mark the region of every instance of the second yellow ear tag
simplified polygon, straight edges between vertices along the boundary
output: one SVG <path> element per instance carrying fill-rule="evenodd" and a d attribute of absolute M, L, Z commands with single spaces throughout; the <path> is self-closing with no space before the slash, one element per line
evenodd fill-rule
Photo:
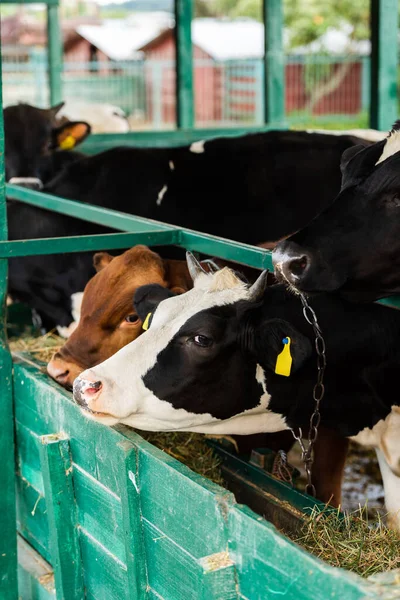
<path fill-rule="evenodd" d="M 142 325 L 142 329 L 145 331 L 147 331 L 149 327 L 149 322 L 152 315 L 152 313 L 148 313 Z"/>
<path fill-rule="evenodd" d="M 291 341 L 291 337 L 285 337 L 282 341 L 284 345 L 282 352 L 278 355 L 275 368 L 275 373 L 279 375 L 286 376 L 286 377 L 290 376 L 292 362 L 292 358 L 290 350 Z"/>
<path fill-rule="evenodd" d="M 64 150 L 68 150 L 73 148 L 75 146 L 76 142 L 75 138 L 71 135 L 68 135 L 61 143 L 60 141 L 59 147 Z"/>

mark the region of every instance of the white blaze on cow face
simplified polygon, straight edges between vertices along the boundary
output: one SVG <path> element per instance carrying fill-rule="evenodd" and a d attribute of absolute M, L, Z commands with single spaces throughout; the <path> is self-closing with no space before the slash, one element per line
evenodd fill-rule
<path fill-rule="evenodd" d="M 400 130 L 392 130 L 389 135 L 386 142 L 381 155 L 376 164 L 377 165 L 395 154 L 400 151 Z"/>
<path fill-rule="evenodd" d="M 86 405 L 92 412 L 87 411 L 75 394 L 76 401 L 82 405 L 84 414 L 90 418 L 109 425 L 119 422 L 141 429 L 153 431 L 172 431 L 179 430 L 221 434 L 249 434 L 261 431 L 277 431 L 287 428 L 282 417 L 268 411 L 270 396 L 267 391 L 264 378 L 259 367 L 254 375 L 264 389 L 258 405 L 226 419 L 219 419 L 208 413 L 192 413 L 189 408 L 176 408 L 169 402 L 157 398 L 153 392 L 145 386 L 143 378 L 156 364 L 158 356 L 168 345 L 184 324 L 197 313 L 215 307 L 227 305 L 249 298 L 249 289 L 230 269 L 226 268 L 214 274 L 201 274 L 197 276 L 193 289 L 184 294 L 167 299 L 160 303 L 155 313 L 149 330 L 139 338 L 122 349 L 102 364 L 82 373 L 76 384 L 77 389 L 84 381 L 101 382 L 101 392 L 91 398 L 85 399 Z M 107 417 L 101 416 L 94 413 L 101 413 Z"/>
<path fill-rule="evenodd" d="M 190 148 L 190 152 L 196 153 L 198 154 L 203 153 L 205 152 L 204 143 L 205 145 L 205 140 L 200 140 L 202 141 L 198 141 L 191 144 Z"/>

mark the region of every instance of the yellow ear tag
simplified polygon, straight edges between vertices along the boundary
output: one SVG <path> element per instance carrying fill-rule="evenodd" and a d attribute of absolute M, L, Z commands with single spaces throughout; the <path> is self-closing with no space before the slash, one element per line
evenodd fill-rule
<path fill-rule="evenodd" d="M 145 319 L 142 325 L 142 329 L 145 331 L 147 331 L 149 327 L 149 321 L 152 315 L 152 313 L 148 313 L 148 314 Z"/>
<path fill-rule="evenodd" d="M 290 352 L 291 338 L 286 336 L 282 341 L 284 345 L 282 352 L 278 355 L 275 368 L 275 373 L 279 375 L 286 376 L 286 377 L 290 376 L 292 361 L 292 357 Z"/>
<path fill-rule="evenodd" d="M 75 138 L 72 135 L 68 135 L 61 143 L 60 141 L 59 147 L 63 150 L 67 150 L 71 149 L 75 146 L 76 142 Z"/>

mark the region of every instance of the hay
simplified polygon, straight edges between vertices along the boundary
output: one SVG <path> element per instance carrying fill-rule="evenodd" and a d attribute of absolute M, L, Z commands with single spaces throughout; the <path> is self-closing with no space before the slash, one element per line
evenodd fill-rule
<path fill-rule="evenodd" d="M 300 535 L 291 539 L 311 553 L 333 566 L 342 568 L 354 572 L 363 577 L 367 577 L 380 572 L 400 568 L 400 533 L 385 527 L 380 517 L 371 525 L 368 519 L 368 508 L 360 506 L 358 510 L 352 513 L 341 514 L 337 511 L 325 511 L 315 507 L 310 517 L 303 527 Z"/>
<path fill-rule="evenodd" d="M 11 352 L 29 352 L 35 358 L 44 362 L 49 362 L 53 354 L 59 350 L 65 342 L 65 339 L 57 335 L 53 330 L 42 336 L 34 337 L 28 335 L 9 339 L 9 344 Z"/>
<path fill-rule="evenodd" d="M 213 451 L 206 443 L 204 435 L 195 433 L 173 432 L 167 433 L 163 432 L 159 433 L 140 431 L 136 432 L 146 440 L 178 460 L 187 466 L 192 470 L 218 484 L 227 487 L 222 477 L 220 467 L 221 461 L 213 452 Z"/>

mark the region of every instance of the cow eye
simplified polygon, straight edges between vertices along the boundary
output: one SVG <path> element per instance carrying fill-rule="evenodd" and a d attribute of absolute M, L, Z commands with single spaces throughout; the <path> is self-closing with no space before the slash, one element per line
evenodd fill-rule
<path fill-rule="evenodd" d="M 203 335 L 197 335 L 193 337 L 193 339 L 194 343 L 198 346 L 202 347 L 203 348 L 207 348 L 211 346 L 213 342 L 213 340 Z"/>
<path fill-rule="evenodd" d="M 125 319 L 126 322 L 131 323 L 136 323 L 139 319 L 138 315 L 134 314 L 129 314 Z"/>

